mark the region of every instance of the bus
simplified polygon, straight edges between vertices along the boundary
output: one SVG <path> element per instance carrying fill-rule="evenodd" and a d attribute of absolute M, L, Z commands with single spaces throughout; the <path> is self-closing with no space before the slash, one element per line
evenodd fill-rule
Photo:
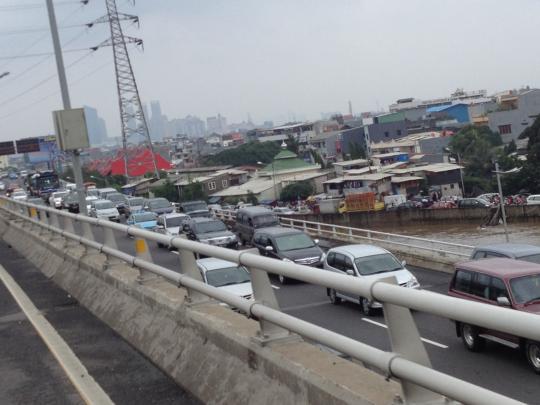
<path fill-rule="evenodd" d="M 51 193 L 60 190 L 60 184 L 58 174 L 53 171 L 41 171 L 34 173 L 28 174 L 26 179 L 26 183 L 28 191 L 31 196 L 40 197 L 47 201 Z"/>

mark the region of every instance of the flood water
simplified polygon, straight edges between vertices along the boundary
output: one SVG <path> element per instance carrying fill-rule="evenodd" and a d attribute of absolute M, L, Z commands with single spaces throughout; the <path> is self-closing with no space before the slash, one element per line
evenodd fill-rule
<path fill-rule="evenodd" d="M 505 243 L 505 237 L 504 228 L 502 224 L 496 226 L 482 227 L 477 223 L 449 223 L 424 224 L 418 225 L 411 224 L 406 226 L 379 226 L 371 228 L 374 230 L 394 233 L 444 241 L 475 246 L 483 244 L 500 243 Z M 523 243 L 536 245 L 540 246 L 540 223 L 530 222 L 528 223 L 520 223 L 508 224 L 508 232 L 511 243 Z"/>

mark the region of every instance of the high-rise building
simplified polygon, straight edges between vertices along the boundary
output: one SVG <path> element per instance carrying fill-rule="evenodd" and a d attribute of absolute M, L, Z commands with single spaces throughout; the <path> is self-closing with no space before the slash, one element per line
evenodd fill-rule
<path fill-rule="evenodd" d="M 96 109 L 88 106 L 84 106 L 85 115 L 90 144 L 92 147 L 101 145 L 107 142 L 108 136 L 105 121 L 99 117 Z"/>
<path fill-rule="evenodd" d="M 159 101 L 151 101 L 150 103 L 151 117 L 149 118 L 147 117 L 150 133 L 152 140 L 162 140 L 165 135 L 165 121 L 161 109 Z"/>
<path fill-rule="evenodd" d="M 207 131 L 210 135 L 212 133 L 223 134 L 228 131 L 227 130 L 227 119 L 219 114 L 217 116 L 209 117 L 207 119 Z"/>

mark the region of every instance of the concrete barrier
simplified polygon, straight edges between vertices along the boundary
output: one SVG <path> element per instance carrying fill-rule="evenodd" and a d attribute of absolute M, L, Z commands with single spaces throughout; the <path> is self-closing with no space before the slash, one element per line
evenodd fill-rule
<path fill-rule="evenodd" d="M 142 284 L 137 282 L 138 270 L 125 264 L 106 265 L 107 257 L 100 253 L 46 232 L 39 233 L 26 222 L 11 219 L 1 214 L 0 219 L 0 233 L 5 241 L 18 251 L 49 277 L 144 354 L 185 389 L 205 403 L 222 404 L 391 404 L 401 395 L 399 384 L 359 365 L 341 358 L 299 339 L 279 341 L 262 346 L 254 339 L 258 328 L 256 323 L 233 311 L 213 302 L 191 306 L 185 301 L 186 292 L 157 277 Z"/>

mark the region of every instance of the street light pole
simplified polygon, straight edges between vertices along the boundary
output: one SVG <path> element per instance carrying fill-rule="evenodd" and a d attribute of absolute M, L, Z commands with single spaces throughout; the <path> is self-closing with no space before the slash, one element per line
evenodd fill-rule
<path fill-rule="evenodd" d="M 52 0 L 46 0 L 50 27 L 55 55 L 58 74 L 60 85 L 63 104 L 63 108 L 67 110 L 71 109 L 71 105 L 67 83 L 63 59 L 60 43 L 53 2 Z M 85 197 L 84 192 L 83 179 L 79 154 L 79 150 L 74 150 L 70 152 L 72 159 L 73 170 L 75 179 L 77 196 L 78 196 L 79 212 L 85 215 L 87 214 Z"/>
<path fill-rule="evenodd" d="M 498 187 L 501 210 L 504 228 L 506 242 L 508 243 L 509 242 L 509 238 L 507 226 L 505 207 L 500 176 L 501 172 L 499 170 L 499 166 L 497 162 L 495 162 L 495 172 L 496 174 Z"/>
<path fill-rule="evenodd" d="M 464 199 L 465 195 L 465 191 L 463 174 L 463 170 L 461 162 L 461 157 L 459 153 L 457 153 L 458 163 L 458 164 L 460 167 L 460 174 L 462 190 L 462 196 Z"/>

